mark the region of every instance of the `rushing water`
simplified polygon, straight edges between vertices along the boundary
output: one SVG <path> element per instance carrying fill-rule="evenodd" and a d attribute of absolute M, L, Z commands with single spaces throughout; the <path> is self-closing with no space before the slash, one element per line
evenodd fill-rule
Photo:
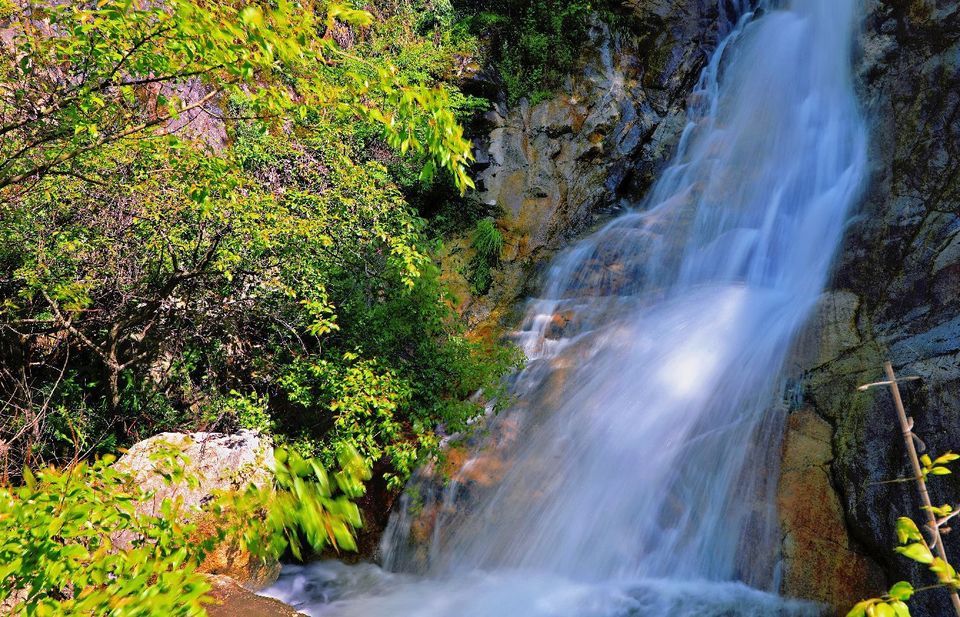
<path fill-rule="evenodd" d="M 505 616 L 758 616 L 807 614 L 812 608 L 786 602 L 769 593 L 778 587 L 776 514 L 773 505 L 783 410 L 778 385 L 787 352 L 824 287 L 849 208 L 857 196 L 865 171 L 865 131 L 851 83 L 850 58 L 857 0 L 794 0 L 759 17 L 744 12 L 713 55 L 691 99 L 690 121 L 676 156 L 641 208 L 623 215 L 555 259 L 542 298 L 532 300 L 519 339 L 531 361 L 515 383 L 516 408 L 493 421 L 492 440 L 508 464 L 488 489 L 475 487 L 468 467 L 482 463 L 480 453 L 437 498 L 415 506 L 437 513 L 431 543 L 416 543 L 411 535 L 412 498 L 392 522 L 383 546 L 386 569 L 330 563 L 288 569 L 270 593 L 317 615 L 378 617 Z"/>

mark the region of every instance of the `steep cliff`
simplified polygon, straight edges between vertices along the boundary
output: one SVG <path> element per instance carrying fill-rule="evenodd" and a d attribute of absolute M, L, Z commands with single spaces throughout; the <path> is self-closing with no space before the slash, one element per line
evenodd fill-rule
<path fill-rule="evenodd" d="M 541 291 L 543 271 L 551 255 L 625 207 L 638 205 L 661 169 L 669 162 L 686 123 L 688 100 L 712 51 L 730 23 L 731 5 L 703 0 L 639 1 L 628 3 L 630 15 L 616 28 L 597 18 L 592 21 L 579 68 L 552 97 L 532 106 L 526 100 L 511 108 L 501 101 L 486 116 L 486 126 L 476 140 L 478 198 L 499 210 L 497 225 L 504 237 L 504 247 L 488 294 L 473 294 L 465 273 L 474 254 L 469 235 L 448 242 L 441 257 L 443 276 L 459 300 L 459 308 L 470 320 L 474 337 L 493 337 L 517 327 L 524 299 Z M 437 475 L 458 477 L 462 482 L 456 497 L 458 508 L 469 509 L 477 493 L 500 481 L 509 450 L 517 435 L 509 423 L 499 423 L 493 433 L 477 436 L 485 445 L 483 452 L 467 462 L 463 449 L 449 449 L 445 466 Z M 420 545 L 429 538 L 443 502 L 445 479 L 422 471 L 417 493 L 426 505 L 413 508 L 415 520 L 404 522 L 397 541 Z M 525 406 L 549 408 L 566 373 L 558 369 Z M 573 314 L 555 314 L 546 336 L 558 339 L 578 325 Z M 596 265 L 614 278 L 623 265 L 614 259 Z M 415 569 L 423 564 L 404 564 Z"/>
<path fill-rule="evenodd" d="M 930 453 L 960 448 L 960 209 L 960 3 L 950 0 L 869 0 L 856 74 L 866 115 L 870 120 L 872 177 L 859 210 L 850 224 L 831 291 L 823 296 L 816 327 L 820 350 L 802 360 L 804 401 L 832 426 L 830 470 L 854 543 L 882 565 L 889 581 L 912 577 L 915 583 L 933 581 L 891 551 L 895 544 L 894 523 L 899 515 L 922 516 L 913 484 L 885 482 L 910 475 L 890 396 L 884 388 L 858 393 L 856 385 L 882 379 L 882 362 L 889 358 L 901 375 L 918 375 L 923 379 L 904 386 L 905 402 Z M 940 592 L 919 594 L 912 603 L 915 615 L 944 615 L 949 608 Z M 945 503 L 960 497 L 960 482 L 938 477 L 932 488 L 934 503 Z M 869 566 L 850 560 L 847 576 L 861 576 Z M 813 493 L 798 505 L 814 511 L 821 506 Z M 947 549 L 960 556 L 960 538 L 948 536 Z"/>
<path fill-rule="evenodd" d="M 727 4 L 695 0 L 674 1 L 639 1 L 631 4 L 631 14 L 622 27 L 612 28 L 598 19 L 591 24 L 580 67 L 554 96 L 531 107 L 525 100 L 513 108 L 499 102 L 486 116 L 485 130 L 476 140 L 478 198 L 499 211 L 497 223 L 505 237 L 505 244 L 489 295 L 478 297 L 472 294 L 464 273 L 473 254 L 468 237 L 449 242 L 443 257 L 445 279 L 457 293 L 462 311 L 469 316 L 479 335 L 513 324 L 512 310 L 520 299 L 537 289 L 538 271 L 550 254 L 621 206 L 637 203 L 672 154 L 686 121 L 687 100 L 713 47 L 727 23 Z"/>

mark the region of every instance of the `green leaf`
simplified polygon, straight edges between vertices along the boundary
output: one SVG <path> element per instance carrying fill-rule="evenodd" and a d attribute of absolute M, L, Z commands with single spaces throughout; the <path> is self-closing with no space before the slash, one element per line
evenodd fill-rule
<path fill-rule="evenodd" d="M 934 561 L 934 557 L 928 547 L 923 542 L 917 542 L 905 546 L 897 547 L 895 551 L 917 562 L 925 564 L 930 564 Z"/>
<path fill-rule="evenodd" d="M 332 4 L 328 10 L 328 24 L 332 23 L 335 19 L 352 26 L 365 27 L 370 26 L 373 22 L 373 17 L 369 12 L 365 11 L 352 9 L 340 4 Z"/>
<path fill-rule="evenodd" d="M 956 454 L 952 452 L 948 452 L 936 458 L 933 462 L 934 465 L 946 464 L 954 461 L 960 459 L 960 455 Z"/>
<path fill-rule="evenodd" d="M 36 484 L 36 479 L 29 467 L 24 467 L 23 476 L 23 482 L 26 487 L 30 490 L 35 490 Z"/>
<path fill-rule="evenodd" d="M 872 606 L 877 601 L 874 599 L 858 602 L 847 614 L 846 617 L 866 617 L 867 608 Z"/>
<path fill-rule="evenodd" d="M 935 515 L 940 518 L 944 517 L 953 512 L 953 508 L 950 504 L 946 504 L 940 507 L 930 506 L 923 506 L 922 509 L 927 510 L 931 512 Z"/>
<path fill-rule="evenodd" d="M 875 607 L 874 613 L 876 617 L 896 617 L 894 609 L 889 604 L 883 603 L 878 603 Z"/>
<path fill-rule="evenodd" d="M 933 572 L 935 573 L 940 581 L 945 584 L 953 584 L 956 580 L 956 571 L 952 566 L 941 558 L 938 557 L 934 559 L 929 568 Z"/>
<path fill-rule="evenodd" d="M 896 531 L 899 543 L 904 544 L 910 541 L 921 541 L 923 538 L 916 524 L 909 517 L 901 517 L 897 519 L 896 526 Z"/>
<path fill-rule="evenodd" d="M 900 581 L 893 585 L 888 592 L 888 595 L 892 598 L 899 600 L 906 601 L 910 599 L 914 592 L 913 585 L 905 581 Z"/>
<path fill-rule="evenodd" d="M 242 23 L 247 26 L 262 27 L 264 22 L 263 13 L 258 7 L 251 5 L 243 8 L 240 12 L 240 18 Z"/>

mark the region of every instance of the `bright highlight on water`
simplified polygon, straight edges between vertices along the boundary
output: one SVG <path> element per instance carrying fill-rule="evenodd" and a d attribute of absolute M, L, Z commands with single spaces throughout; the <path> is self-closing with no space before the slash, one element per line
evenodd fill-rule
<path fill-rule="evenodd" d="M 315 615 L 380 617 L 447 616 L 802 615 L 812 610 L 765 593 L 777 591 L 778 543 L 774 497 L 783 410 L 778 386 L 793 339 L 823 290 L 848 215 L 866 174 L 866 133 L 851 83 L 850 54 L 858 10 L 853 0 L 796 0 L 759 14 L 743 11 L 713 56 L 691 98 L 688 124 L 676 157 L 644 203 L 556 258 L 541 299 L 532 301 L 519 338 L 531 361 L 514 385 L 517 407 L 494 420 L 510 470 L 490 490 L 473 490 L 469 507 L 443 508 L 443 500 L 463 499 L 465 488 L 453 482 L 435 502 L 416 505 L 440 510 L 430 546 L 411 542 L 409 510 L 397 513 L 385 538 L 385 568 L 329 564 L 287 569 L 271 593 Z M 564 317 L 562 336 L 550 328 L 558 314 Z"/>

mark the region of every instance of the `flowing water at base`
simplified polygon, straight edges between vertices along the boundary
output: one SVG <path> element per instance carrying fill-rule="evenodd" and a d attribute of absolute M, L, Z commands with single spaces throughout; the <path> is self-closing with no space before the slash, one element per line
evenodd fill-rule
<path fill-rule="evenodd" d="M 850 52 L 858 3 L 854 0 L 793 0 L 755 15 L 744 8 L 708 64 L 691 99 L 689 122 L 675 157 L 640 208 L 623 215 L 554 259 L 542 297 L 532 300 L 518 338 L 530 361 L 512 385 L 517 404 L 489 422 L 488 436 L 445 488 L 431 491 L 427 482 L 414 481 L 384 538 L 384 570 L 368 565 L 352 567 L 331 563 L 287 569 L 269 593 L 315 615 L 379 617 L 662 616 L 738 617 L 816 614 L 814 609 L 761 592 L 778 590 L 779 536 L 774 502 L 784 406 L 780 382 L 789 348 L 824 288 L 846 218 L 865 177 L 866 136 L 850 77 Z M 491 449 L 497 450 L 502 469 L 480 482 L 475 469 Z M 418 512 L 435 515 L 428 542 L 413 531 Z"/>
<path fill-rule="evenodd" d="M 279 583 L 270 589 L 269 595 L 293 605 L 299 610 L 315 616 L 362 617 L 390 616 L 399 617 L 783 617 L 816 617 L 822 614 L 818 608 L 809 604 L 786 600 L 737 583 L 656 579 L 591 584 L 541 573 L 516 571 L 478 572 L 449 579 L 436 579 L 391 573 L 369 564 L 350 566 L 337 562 L 325 562 L 305 567 L 287 566 Z"/>

